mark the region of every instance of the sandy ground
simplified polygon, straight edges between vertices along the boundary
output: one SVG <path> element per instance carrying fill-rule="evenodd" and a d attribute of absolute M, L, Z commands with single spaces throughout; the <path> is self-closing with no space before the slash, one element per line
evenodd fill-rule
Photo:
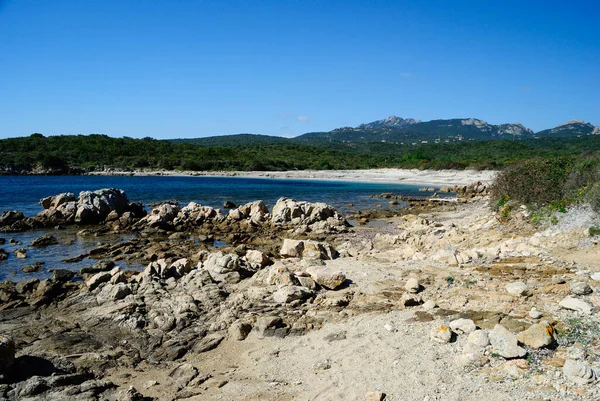
<path fill-rule="evenodd" d="M 94 172 L 89 175 L 124 175 L 147 176 L 157 175 L 168 176 L 196 176 L 229 177 L 265 178 L 304 180 L 302 179 L 317 180 L 348 181 L 353 182 L 406 184 L 417 185 L 446 186 L 463 185 L 473 182 L 480 181 L 484 183 L 491 183 L 498 171 L 452 170 L 434 170 L 400 169 L 387 168 L 385 169 L 353 170 L 310 170 L 265 172 L 261 171 L 239 172 L 233 172 L 153 171 L 144 171 L 130 172 L 114 171 Z"/>

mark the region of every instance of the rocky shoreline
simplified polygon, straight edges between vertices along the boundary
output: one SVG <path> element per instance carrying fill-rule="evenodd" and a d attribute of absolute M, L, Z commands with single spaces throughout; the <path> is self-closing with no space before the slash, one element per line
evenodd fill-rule
<path fill-rule="evenodd" d="M 77 234 L 101 237 L 107 233 L 135 233 L 129 241 L 102 244 L 77 258 L 95 261 L 78 273 L 58 268 L 50 279 L 0 283 L 0 399 L 83 399 L 133 400 L 152 399 L 318 400 L 482 399 L 597 399 L 600 352 L 596 341 L 600 320 L 594 310 L 600 305 L 596 292 L 600 285 L 597 239 L 590 238 L 580 215 L 564 217 L 569 221 L 557 227 L 541 228 L 529 225 L 526 208 L 501 218 L 489 209 L 482 186 L 466 186 L 460 202 L 416 202 L 399 214 L 354 228 L 331 206 L 282 198 L 270 209 L 259 200 L 224 211 L 192 203 L 182 207 L 170 202 L 155 205 L 149 213 L 116 188 L 43 198 L 44 211 L 32 218 L 6 211 L 0 219 L 3 232 L 49 227 L 82 226 Z M 146 267 L 141 272 L 120 269 L 120 261 L 137 261 Z M 52 246 L 51 234 L 37 242 L 37 246 Z M 210 245 L 216 240 L 225 244 L 217 249 Z M 396 200 L 393 194 L 381 198 Z"/>

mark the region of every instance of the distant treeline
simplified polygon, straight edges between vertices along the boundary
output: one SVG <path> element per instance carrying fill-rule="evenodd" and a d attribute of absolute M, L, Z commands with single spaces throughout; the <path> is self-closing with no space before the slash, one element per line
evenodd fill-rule
<path fill-rule="evenodd" d="M 388 167 L 434 169 L 450 168 L 499 169 L 518 161 L 533 158 L 600 156 L 600 136 L 587 136 L 580 138 L 552 138 L 517 141 L 473 141 L 441 144 L 403 145 L 384 143 L 368 143 L 316 142 L 311 144 L 277 140 L 270 144 L 263 136 L 257 144 L 250 135 L 231 142 L 223 141 L 217 146 L 205 146 L 194 143 L 152 139 L 112 138 L 104 135 L 46 136 L 34 134 L 27 137 L 0 140 L 0 168 L 6 172 L 30 171 L 36 169 L 63 171 L 74 168 L 90 171 L 108 168 L 118 169 L 217 170 L 256 170 L 353 169 Z"/>

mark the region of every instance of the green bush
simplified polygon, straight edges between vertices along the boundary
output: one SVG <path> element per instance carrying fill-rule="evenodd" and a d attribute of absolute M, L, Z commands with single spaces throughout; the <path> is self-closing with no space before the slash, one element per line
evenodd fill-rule
<path fill-rule="evenodd" d="M 535 159 L 529 160 L 510 166 L 500 173 L 491 187 L 491 194 L 496 203 L 502 203 L 502 199 L 511 199 L 523 204 L 538 206 L 545 206 L 555 201 L 559 201 L 563 199 L 565 194 L 564 184 L 569 174 L 572 163 L 569 159 L 561 158 L 554 158 L 552 159 Z"/>

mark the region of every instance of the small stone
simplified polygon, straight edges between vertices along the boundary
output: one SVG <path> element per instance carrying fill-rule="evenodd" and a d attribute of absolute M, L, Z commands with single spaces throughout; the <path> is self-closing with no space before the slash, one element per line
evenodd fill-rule
<path fill-rule="evenodd" d="M 327 370 L 331 368 L 331 364 L 329 360 L 324 360 L 313 365 L 313 369 L 316 370 Z"/>
<path fill-rule="evenodd" d="M 470 371 L 471 370 L 484 366 L 490 360 L 482 355 L 478 353 L 467 352 L 457 356 L 455 359 L 455 362 L 458 366 Z"/>
<path fill-rule="evenodd" d="M 528 346 L 534 349 L 538 349 L 552 344 L 554 337 L 553 338 L 554 331 L 551 325 L 545 321 L 539 322 L 541 323 L 531 325 L 528 329 L 519 333 L 517 337 L 519 342 Z"/>
<path fill-rule="evenodd" d="M 408 307 L 417 306 L 423 304 L 423 301 L 421 295 L 417 294 L 403 293 L 400 302 L 404 307 Z"/>
<path fill-rule="evenodd" d="M 530 317 L 534 319 L 538 319 L 542 317 L 543 317 L 543 313 L 539 311 L 534 307 L 530 310 L 529 315 Z"/>
<path fill-rule="evenodd" d="M 385 399 L 386 395 L 385 393 L 379 392 L 369 392 L 365 394 L 365 401 L 382 401 Z"/>
<path fill-rule="evenodd" d="M 518 341 L 516 336 L 508 331 L 506 328 L 499 324 L 496 324 L 493 330 L 489 334 L 490 341 L 493 348 L 493 352 L 507 359 L 518 358 L 524 357 L 526 354 L 525 350 L 517 345 Z"/>
<path fill-rule="evenodd" d="M 566 353 L 567 358 L 574 360 L 579 360 L 583 361 L 586 357 L 586 353 L 584 345 L 578 342 L 570 346 L 567 350 L 567 355 Z"/>
<path fill-rule="evenodd" d="M 430 332 L 430 340 L 440 343 L 447 343 L 451 341 L 452 337 L 452 332 L 449 326 L 445 324 L 439 324 L 434 326 Z"/>
<path fill-rule="evenodd" d="M 405 285 L 405 289 L 410 293 L 414 294 L 419 292 L 420 287 L 419 282 L 417 278 L 409 278 Z"/>
<path fill-rule="evenodd" d="M 33 247 L 44 247 L 58 244 L 58 240 L 53 235 L 49 234 L 45 234 L 33 240 L 30 245 Z"/>
<path fill-rule="evenodd" d="M 458 319 L 450 322 L 450 327 L 452 331 L 458 334 L 469 334 L 475 331 L 477 327 L 476 326 L 473 320 L 469 319 Z"/>
<path fill-rule="evenodd" d="M 304 287 L 300 286 L 286 286 L 278 289 L 273 295 L 273 300 L 278 303 L 289 303 L 296 300 L 304 300 L 309 298 L 314 295 L 310 290 Z"/>
<path fill-rule="evenodd" d="M 514 296 L 526 296 L 530 294 L 528 286 L 525 283 L 521 282 L 514 282 L 506 285 L 506 289 L 508 293 Z"/>
<path fill-rule="evenodd" d="M 570 287 L 571 293 L 575 294 L 576 295 L 587 295 L 592 293 L 593 291 L 592 289 L 587 283 L 583 282 L 573 282 L 575 283 L 571 283 Z"/>
<path fill-rule="evenodd" d="M 253 327 L 248 323 L 244 322 L 234 322 L 228 330 L 230 337 L 238 341 L 242 341 L 246 339 Z"/>
<path fill-rule="evenodd" d="M 435 309 L 437 306 L 434 300 L 427 300 L 422 306 L 423 310 L 428 311 Z"/>
<path fill-rule="evenodd" d="M 24 248 L 14 249 L 15 256 L 20 259 L 24 259 L 27 258 L 27 250 Z"/>
<path fill-rule="evenodd" d="M 597 272 L 592 274 L 591 273 L 590 278 L 595 281 L 600 281 L 600 272 Z"/>
<path fill-rule="evenodd" d="M 387 323 L 384 325 L 384 329 L 390 332 L 396 332 L 399 330 L 391 323 Z"/>
<path fill-rule="evenodd" d="M 52 280 L 56 282 L 66 282 L 72 280 L 75 275 L 76 274 L 72 271 L 64 269 L 56 269 L 52 270 Z"/>
<path fill-rule="evenodd" d="M 590 365 L 585 362 L 567 359 L 562 369 L 563 373 L 566 378 L 579 385 L 587 384 L 593 382 L 596 378 L 595 374 Z"/>
<path fill-rule="evenodd" d="M 592 306 L 586 302 L 582 300 L 574 298 L 566 298 L 558 303 L 563 308 L 583 313 L 584 314 L 591 315 L 593 310 Z"/>
<path fill-rule="evenodd" d="M 529 369 L 529 362 L 523 359 L 515 359 L 506 362 L 499 367 L 503 374 L 511 378 L 516 379 L 523 377 Z"/>
<path fill-rule="evenodd" d="M 468 335 L 467 342 L 471 344 L 475 345 L 479 347 L 485 347 L 490 344 L 489 343 L 489 338 L 487 333 L 483 330 L 476 330 L 474 331 Z"/>

